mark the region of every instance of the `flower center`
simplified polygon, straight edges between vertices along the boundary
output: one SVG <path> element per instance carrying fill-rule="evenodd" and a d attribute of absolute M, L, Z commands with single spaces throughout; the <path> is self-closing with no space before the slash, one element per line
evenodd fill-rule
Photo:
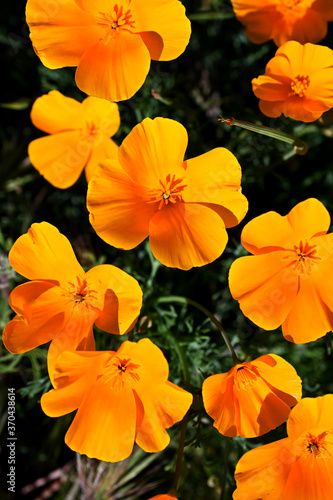
<path fill-rule="evenodd" d="M 305 76 L 299 75 L 292 80 L 291 85 L 291 95 L 297 95 L 303 98 L 310 83 L 310 81 L 309 76 Z"/>
<path fill-rule="evenodd" d="M 102 375 L 103 381 L 109 385 L 115 390 L 122 390 L 124 386 L 125 382 L 132 384 L 139 381 L 140 377 L 137 372 L 140 367 L 140 365 L 133 363 L 130 358 L 122 358 L 116 355 L 112 357 L 106 368 L 106 372 Z"/>
<path fill-rule="evenodd" d="M 96 291 L 90 290 L 89 286 L 84 278 L 77 276 L 74 283 L 69 283 L 69 288 L 68 293 L 70 300 L 74 302 L 74 308 L 79 307 L 79 304 L 84 304 L 88 307 L 90 299 L 95 299 Z"/>
<path fill-rule="evenodd" d="M 150 190 L 148 194 L 151 199 L 150 202 L 160 202 L 157 210 L 159 210 L 170 203 L 176 203 L 183 202 L 182 195 L 180 194 L 186 187 L 186 185 L 182 184 L 183 178 L 176 179 L 175 175 L 168 174 L 165 181 L 159 180 L 160 188 Z"/>
<path fill-rule="evenodd" d="M 98 134 L 99 134 L 100 130 L 93 122 L 90 122 L 86 121 L 86 128 L 82 129 L 80 134 L 82 138 L 90 142 L 94 142 L 95 139 Z"/>
<path fill-rule="evenodd" d="M 286 8 L 291 9 L 295 6 L 301 2 L 301 0 L 281 0 L 282 3 Z"/>
<path fill-rule="evenodd" d="M 332 433 L 329 431 L 325 431 L 320 434 L 316 436 L 309 433 L 306 436 L 303 442 L 304 446 L 303 450 L 312 454 L 316 458 L 333 458 L 328 448 L 333 444 L 327 441 L 327 435 Z"/>
<path fill-rule="evenodd" d="M 285 17 L 285 19 L 293 22 L 299 18 L 304 16 L 308 10 L 316 0 L 280 0 L 280 3 L 276 2 L 276 7 L 277 11 Z"/>
<path fill-rule="evenodd" d="M 283 258 L 287 259 L 291 259 L 287 267 L 291 266 L 293 271 L 295 271 L 297 275 L 305 274 L 305 273 L 309 274 L 313 270 L 314 266 L 322 259 L 316 255 L 317 252 L 316 245 L 309 245 L 308 241 L 305 244 L 301 241 L 298 246 L 295 245 L 293 250 L 291 250 L 292 254 Z"/>
<path fill-rule="evenodd" d="M 242 365 L 238 365 L 237 364 L 236 369 L 234 376 L 234 382 L 238 389 L 241 390 L 246 390 L 250 389 L 257 378 L 257 376 L 251 369 L 246 366 Z"/>
<path fill-rule="evenodd" d="M 125 10 L 123 6 L 119 7 L 116 3 L 111 11 L 107 13 L 99 12 L 97 19 L 97 24 L 103 28 L 104 32 L 104 39 L 108 42 L 110 38 L 112 39 L 120 30 L 125 28 L 127 29 L 134 28 L 134 21 L 131 19 L 132 15 L 130 10 Z"/>

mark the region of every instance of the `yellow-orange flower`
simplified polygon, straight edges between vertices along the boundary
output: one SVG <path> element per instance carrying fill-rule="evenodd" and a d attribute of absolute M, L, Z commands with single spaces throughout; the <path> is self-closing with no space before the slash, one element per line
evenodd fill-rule
<path fill-rule="evenodd" d="M 230 437 L 240 436 L 248 438 L 260 436 L 281 425 L 288 417 L 291 407 L 295 405 L 302 396 L 301 381 L 293 367 L 282 358 L 273 354 L 267 354 L 253 361 L 237 364 L 227 373 L 213 375 L 204 380 L 202 389 L 203 401 L 207 413 L 215 420 L 214 425 L 221 434 Z"/>
<path fill-rule="evenodd" d="M 275 56 L 268 62 L 264 74 L 252 80 L 253 93 L 260 99 L 259 104 L 260 110 L 269 117 L 277 117 L 283 114 L 288 117 L 305 122 L 311 122 L 317 119 L 326 111 L 333 107 L 333 50 L 327 47 L 314 45 L 309 43 L 303 46 L 294 40 L 286 43 L 278 49 Z"/>
<path fill-rule="evenodd" d="M 312 198 L 300 203 L 293 208 L 287 216 L 281 216 L 275 212 L 269 212 L 253 219 L 244 227 L 241 237 L 243 246 L 254 255 L 239 258 L 231 266 L 229 276 L 229 285 L 232 296 L 239 301 L 241 311 L 262 329 L 273 330 L 282 325 L 282 333 L 287 340 L 297 343 L 304 343 L 316 340 L 333 329 L 333 233 L 326 234 L 330 226 L 330 215 L 321 202 Z"/>
<path fill-rule="evenodd" d="M 196 158 L 183 161 L 188 139 L 186 130 L 179 122 L 159 117 L 153 120 L 146 118 L 142 123 L 135 126 L 119 148 L 118 159 L 105 161 L 98 167 L 88 187 L 87 206 L 90 213 L 90 221 L 98 235 L 108 243 L 121 249 L 130 249 L 138 245 L 149 235 L 151 249 L 156 258 L 167 266 L 189 269 L 195 266 L 201 266 L 211 262 L 221 255 L 226 245 L 228 236 L 225 228 L 237 225 L 247 212 L 247 200 L 240 192 L 241 169 L 234 155 L 224 148 L 217 148 Z"/>
<path fill-rule="evenodd" d="M 327 33 L 327 22 L 333 20 L 333 6 L 331 0 L 231 0 L 233 5 L 234 11 L 237 18 L 246 27 L 245 32 L 247 36 L 253 43 L 260 44 L 273 39 L 277 47 L 290 40 L 295 40 L 303 44 L 307 42 L 317 43 L 325 37 Z"/>
<path fill-rule="evenodd" d="M 184 7 L 179 0 L 56 0 L 27 0 L 26 17 L 30 30 L 30 35 L 35 51 L 45 66 L 53 69 L 69 66 L 77 66 L 76 81 L 79 88 L 88 94 L 113 101 L 128 99 L 142 86 L 149 71 L 151 60 L 167 61 L 177 58 L 185 49 L 189 41 L 191 30 L 190 22 L 186 16 Z"/>
<path fill-rule="evenodd" d="M 329 394 L 323 397 L 302 399 L 292 410 L 287 423 L 288 438 L 283 439 L 267 445 L 261 446 L 246 453 L 237 464 L 235 475 L 237 488 L 233 495 L 233 500 L 252 500 L 256 499 L 269 500 L 331 500 L 333 488 L 333 423 L 332 419 L 333 407 L 333 395 Z"/>
<path fill-rule="evenodd" d="M 59 357 L 55 367 L 54 378 L 54 389 L 42 396 L 41 403 L 43 411 L 48 415 L 54 417 L 66 414 L 78 409 L 73 421 L 65 437 L 66 444 L 72 449 L 87 456 L 110 462 L 115 462 L 126 459 L 131 453 L 135 441 L 145 452 L 155 452 L 163 450 L 169 443 L 170 439 L 166 429 L 182 419 L 192 403 L 192 395 L 168 381 L 169 366 L 161 350 L 148 339 L 143 339 L 138 342 L 125 341 L 117 351 L 91 352 L 65 352 Z"/>
<path fill-rule="evenodd" d="M 98 163 L 108 158 L 117 158 L 118 147 L 110 137 L 116 133 L 120 124 L 120 118 L 117 104 L 93 97 L 88 97 L 81 103 L 71 98 L 66 97 L 58 91 L 53 91 L 37 99 L 33 105 L 31 113 L 31 120 L 36 127 L 50 135 L 34 140 L 29 144 L 28 153 L 32 164 L 46 180 L 56 187 L 61 188 L 67 188 L 75 183 L 84 169 L 88 181 L 89 181 Z"/>
<path fill-rule="evenodd" d="M 57 356 L 63 351 L 86 350 L 95 350 L 93 325 L 107 332 L 122 335 L 132 328 L 139 314 L 142 303 L 142 292 L 136 280 L 112 265 L 102 265 L 94 267 L 85 273 L 78 261 L 68 240 L 51 224 L 43 222 L 33 224 L 27 233 L 18 238 L 9 253 L 9 260 L 13 268 L 20 274 L 31 280 L 15 288 L 10 296 L 9 302 L 16 315 L 4 328 L 3 341 L 7 349 L 13 353 L 23 353 L 52 340 L 48 354 L 48 365 L 51 376 Z"/>

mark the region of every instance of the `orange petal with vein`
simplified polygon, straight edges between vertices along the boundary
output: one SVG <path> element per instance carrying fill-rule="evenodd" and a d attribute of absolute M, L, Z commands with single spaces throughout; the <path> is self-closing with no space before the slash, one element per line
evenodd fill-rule
<path fill-rule="evenodd" d="M 226 245 L 228 237 L 224 224 L 220 217 L 212 210 L 199 204 L 184 204 L 169 204 L 165 209 L 156 213 L 150 222 L 149 229 L 151 250 L 156 258 L 169 267 L 177 267 L 186 270 L 207 264 L 213 261 L 220 256 Z"/>
<path fill-rule="evenodd" d="M 28 152 L 31 163 L 46 180 L 56 187 L 64 189 L 69 187 L 77 181 L 86 165 L 91 154 L 92 147 L 90 142 L 85 139 L 80 137 L 80 131 L 69 131 L 65 132 L 61 132 L 34 140 L 29 145 Z"/>
<path fill-rule="evenodd" d="M 80 89 L 88 94 L 112 101 L 119 101 L 131 98 L 142 86 L 149 71 L 150 65 L 150 55 L 146 46 L 139 35 L 134 35 L 124 30 L 107 43 L 102 40 L 96 43 L 87 49 L 82 56 L 78 65 L 75 78 L 77 84 Z"/>
<path fill-rule="evenodd" d="M 22 235 L 17 239 L 9 253 L 9 260 L 13 268 L 20 274 L 31 280 L 54 280 L 55 278 L 60 282 L 74 281 L 76 276 L 82 274 L 83 270 L 81 266 L 78 262 L 71 246 L 67 238 L 59 232 L 57 228 L 46 222 L 33 224 L 26 234 Z"/>

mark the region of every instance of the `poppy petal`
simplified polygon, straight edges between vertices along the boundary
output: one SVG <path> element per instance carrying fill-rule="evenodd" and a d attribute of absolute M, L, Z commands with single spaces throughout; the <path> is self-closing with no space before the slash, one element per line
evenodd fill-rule
<path fill-rule="evenodd" d="M 328 70 L 328 75 L 332 73 L 333 59 L 333 52 L 331 48 L 324 46 L 320 46 L 320 50 L 318 50 L 318 46 L 312 43 L 308 43 L 303 46 L 303 53 L 302 62 L 305 67 L 311 68 L 311 85 L 318 76 L 318 73 L 324 73 L 325 75 Z M 328 80 L 332 86 L 332 82 Z M 309 89 L 312 88 L 310 84 Z M 297 64 L 296 60 L 294 64 Z"/>
<path fill-rule="evenodd" d="M 106 42 L 102 40 L 89 47 L 83 54 L 78 65 L 76 73 L 76 83 L 80 89 L 90 95 L 113 101 L 119 101 L 128 99 L 134 95 L 142 86 L 149 71 L 150 65 L 150 56 L 147 48 L 139 35 L 122 30 L 113 37 L 110 41 Z"/>
<path fill-rule="evenodd" d="M 303 398 L 299 404 L 294 408 L 287 423 L 287 429 L 288 435 L 292 440 L 296 440 L 305 432 L 307 432 L 311 429 L 320 429 L 325 430 L 333 428 L 332 427 L 333 396 L 331 393 L 324 396 L 315 398 Z"/>
<path fill-rule="evenodd" d="M 251 0 L 232 0 L 233 7 L 238 20 L 246 26 L 245 33 L 251 42 L 258 44 L 268 41 L 272 36 L 272 27 L 280 15 L 276 12 L 276 6 L 267 4 L 267 0 L 257 0 L 255 6 Z"/>
<path fill-rule="evenodd" d="M 239 384 L 235 384 L 233 388 L 234 394 L 234 398 L 237 402 L 238 412 L 238 435 L 249 438 L 253 437 L 260 436 L 281 425 L 287 418 L 290 412 L 290 408 L 286 403 L 273 393 L 261 377 L 256 376 L 250 387 L 239 387 Z"/>
<path fill-rule="evenodd" d="M 93 333 L 93 325 L 98 315 L 98 311 L 86 306 L 82 304 L 80 306 L 72 308 L 71 314 L 67 322 L 51 343 L 49 348 L 47 360 L 49 375 L 53 382 L 55 364 L 60 354 L 61 354 L 65 351 L 73 351 L 83 349 L 84 347 L 95 348 Z"/>
<path fill-rule="evenodd" d="M 280 83 L 290 87 L 290 83 L 292 72 L 290 61 L 289 57 L 285 53 L 284 49 L 279 48 L 276 52 L 275 56 L 267 63 L 265 70 L 265 74 Z"/>
<path fill-rule="evenodd" d="M 333 470 L 332 455 L 328 458 L 317 458 L 309 452 L 304 456 L 303 454 L 292 466 L 285 487 L 283 498 L 285 500 L 293 500 L 297 497 L 297 500 L 331 500 L 333 488 Z"/>
<path fill-rule="evenodd" d="M 139 184 L 144 180 L 146 186 L 151 187 L 160 187 L 159 180 L 165 181 L 167 174 L 175 174 L 176 178 L 186 177 L 183 165 L 183 160 L 188 141 L 188 137 L 186 129 L 179 123 L 170 119 L 157 117 L 153 120 L 149 118 L 145 118 L 142 122 L 134 127 L 130 133 L 124 140 L 119 149 L 119 161 L 122 167 L 133 180 Z"/>
<path fill-rule="evenodd" d="M 189 41 L 191 33 L 191 25 L 189 20 L 185 14 L 185 8 L 181 2 L 177 0 L 168 1 L 164 0 L 145 0 L 144 7 L 138 2 L 132 2 L 131 9 L 135 23 L 135 28 L 137 32 L 156 32 L 162 39 L 162 51 L 160 50 L 161 46 L 154 38 L 148 39 L 146 37 L 145 42 L 151 53 L 152 59 L 166 61 L 174 59 L 181 55 L 184 51 Z"/>
<path fill-rule="evenodd" d="M 110 265 L 101 265 L 93 268 L 86 273 L 86 278 L 96 292 L 103 294 L 103 308 L 99 313 L 99 315 L 95 322 L 97 327 L 107 332 L 115 334 L 124 334 L 132 328 L 140 312 L 142 301 L 142 291 L 137 281 L 122 270 Z"/>
<path fill-rule="evenodd" d="M 314 270 L 311 273 L 311 277 L 315 288 L 323 301 L 332 312 L 333 310 L 333 289 L 332 285 L 333 253 L 333 233 L 320 236 L 311 240 L 311 244 L 315 245 L 317 251 L 316 255 L 320 258 L 320 265 L 316 266 Z"/>
<path fill-rule="evenodd" d="M 119 147 L 117 146 L 113 140 L 100 134 L 99 133 L 98 139 L 98 143 L 95 138 L 92 150 L 91 155 L 85 168 L 85 173 L 88 184 L 96 170 L 98 165 L 108 159 L 113 159 L 117 160 Z"/>
<path fill-rule="evenodd" d="M 212 375 L 204 380 L 202 388 L 203 401 L 205 409 L 209 416 L 214 419 L 214 425 L 222 435 L 233 437 L 239 435 L 237 426 L 236 409 L 233 396 L 233 388 L 234 380 L 233 373 L 228 372 L 228 373 Z"/>
<path fill-rule="evenodd" d="M 326 19 L 318 12 L 314 9 L 310 7 L 306 11 L 299 22 L 294 23 L 291 30 L 290 39 L 298 41 L 301 44 L 305 44 L 311 40 L 311 44 L 316 44 L 322 40 L 326 37 L 328 28 Z M 276 32 L 277 40 L 279 35 Z M 279 29 L 278 25 L 276 31 Z"/>
<path fill-rule="evenodd" d="M 148 338 L 144 338 L 135 343 L 125 341 L 117 352 L 123 355 L 128 355 L 135 358 L 135 362 L 138 362 L 142 368 L 144 375 L 143 377 L 149 384 L 151 380 L 151 373 L 154 373 L 154 382 L 162 384 L 167 381 L 169 374 L 169 366 L 165 357 L 161 349 L 157 346 Z"/>
<path fill-rule="evenodd" d="M 240 192 L 241 172 L 241 168 L 236 158 L 231 152 L 224 148 L 216 148 L 204 154 L 185 162 L 186 174 L 185 182 L 187 187 L 184 189 L 183 200 L 186 202 L 200 203 L 217 205 L 217 211 L 224 221 L 227 227 L 231 225 L 237 225 L 244 217 L 247 211 L 248 206 L 246 198 Z M 221 206 L 223 211 L 219 212 Z M 207 171 L 207 165 L 209 165 L 209 169 Z M 209 205 L 211 209 L 214 206 Z"/>
<path fill-rule="evenodd" d="M 148 50 L 150 55 L 151 60 L 160 60 L 161 55 L 163 51 L 163 39 L 159 34 L 154 31 L 146 31 L 144 32 L 140 32 L 138 33 Z"/>
<path fill-rule="evenodd" d="M 285 101 L 276 101 L 272 102 L 263 100 L 259 100 L 259 107 L 262 113 L 269 117 L 273 118 L 277 118 L 278 117 L 282 114 Z"/>
<path fill-rule="evenodd" d="M 71 352 L 65 352 L 59 357 L 55 366 L 54 385 L 56 390 L 53 389 L 42 396 L 41 401 L 42 410 L 49 416 L 56 417 L 70 413 L 78 408 L 84 398 L 86 393 L 96 380 L 102 364 L 105 358 L 104 353 L 98 352 L 75 353 Z M 106 358 L 109 359 L 109 354 Z"/>
<path fill-rule="evenodd" d="M 89 159 L 91 152 L 91 142 L 78 131 L 66 131 L 43 137 L 35 140 L 30 143 L 28 148 L 28 152 L 30 160 L 33 165 L 44 178 L 54 186 L 58 188 L 64 189 L 73 185 L 78 179 Z"/>
<path fill-rule="evenodd" d="M 319 112 L 320 114 L 319 116 L 326 111 L 327 111 L 333 107 L 333 98 L 325 98 L 325 102 L 312 99 L 305 97 L 303 100 L 303 106 L 306 112 L 308 112 L 312 113 L 312 116 L 317 116 Z M 316 93 L 311 91 L 312 95 Z M 329 91 L 329 87 L 327 87 L 328 89 Z"/>
<path fill-rule="evenodd" d="M 55 276 L 59 282 L 67 283 L 70 281 L 74 282 L 76 277 L 84 273 L 82 268 L 78 262 L 74 253 L 71 245 L 66 237 L 59 232 L 57 228 L 47 222 L 33 223 L 28 232 L 17 239 L 9 253 L 9 260 L 13 268 L 20 274 L 31 280 L 41 280 L 39 279 L 52 280 Z"/>
<path fill-rule="evenodd" d="M 244 227 L 241 237 L 243 246 L 252 253 L 256 254 L 279 248 L 292 249 L 295 245 L 301 241 L 308 240 L 315 236 L 325 234 L 329 228 L 330 224 L 330 217 L 328 211 L 320 201 L 314 198 L 310 198 L 296 205 L 286 216 L 282 216 L 274 212 L 269 212 L 261 215 L 253 219 Z"/>
<path fill-rule="evenodd" d="M 120 118 L 118 106 L 116 103 L 110 102 L 104 99 L 100 99 L 95 97 L 89 96 L 82 103 L 82 113 L 86 122 L 92 122 L 101 133 L 107 137 L 111 137 L 118 131 L 120 124 Z"/>
<path fill-rule="evenodd" d="M 176 267 L 185 270 L 204 265 L 213 261 L 219 257 L 225 248 L 228 238 L 223 221 L 213 210 L 199 204 L 189 204 L 181 203 L 173 204 L 169 203 L 154 215 L 149 224 L 150 246 L 155 257 L 168 267 Z"/>
<path fill-rule="evenodd" d="M 272 330 L 278 328 L 283 322 L 292 308 L 298 289 L 298 280 L 297 276 L 290 268 L 286 267 L 285 257 L 286 253 L 282 251 L 276 251 L 266 254 L 252 256 L 242 257 L 234 261 L 230 269 L 229 276 L 229 285 L 232 296 L 239 301 L 241 310 L 252 321 L 259 326 L 267 330 Z"/>
<path fill-rule="evenodd" d="M 292 408 L 302 396 L 302 382 L 293 366 L 282 358 L 274 354 L 269 354 L 260 357 L 251 362 L 258 370 L 259 374 L 270 387 L 274 391 L 278 393 L 283 393 L 284 401 Z"/>
<path fill-rule="evenodd" d="M 159 451 L 165 448 L 169 442 L 169 437 L 165 429 L 182 419 L 187 411 L 192 401 L 192 395 L 167 381 L 169 371 L 169 367 L 164 355 L 160 349 L 148 339 L 143 338 L 138 343 L 124 342 L 118 352 L 120 356 L 130 357 L 134 364 L 138 364 L 140 368 L 140 377 L 133 386 L 137 403 L 137 432 L 136 441 L 140 447 L 149 452 Z M 152 384 L 152 373 L 154 378 L 154 384 Z"/>
<path fill-rule="evenodd" d="M 267 8 L 267 1 L 263 7 L 261 12 L 250 12 L 242 19 L 237 16 L 242 23 L 246 25 L 245 34 L 252 43 L 259 44 L 265 43 L 267 41 L 272 38 L 272 27 L 274 22 L 278 19 L 278 15 L 275 9 L 271 6 Z M 266 22 L 268 18 L 270 22 Z"/>
<path fill-rule="evenodd" d="M 77 66 L 83 53 L 100 39 L 101 35 L 101 31 L 93 15 L 86 12 L 79 8 L 74 0 L 57 0 L 56 4 L 51 0 L 43 0 L 42 4 L 39 0 L 28 0 L 26 10 L 26 17 L 30 30 L 30 36 L 35 50 L 38 56 L 46 67 L 53 69 L 69 66 Z"/>
<path fill-rule="evenodd" d="M 314 281 L 310 274 L 302 274 L 300 277 L 300 284 L 298 293 L 294 301 L 291 309 L 282 326 L 282 331 L 285 338 L 290 341 L 296 343 L 304 343 L 314 341 L 323 336 L 328 332 L 333 330 L 333 314 L 323 301 Z"/>
<path fill-rule="evenodd" d="M 84 399 L 65 437 L 66 444 L 72 449 L 91 458 L 112 462 L 117 462 L 125 459 L 131 454 L 134 444 L 136 421 L 136 405 L 133 392 L 129 384 L 125 383 L 121 390 L 114 389 L 101 378 L 93 386 Z"/>
<path fill-rule="evenodd" d="M 142 404 L 138 409 L 138 417 L 136 441 L 139 446 L 146 452 L 157 452 L 162 450 L 170 443 L 170 438 L 165 429 L 170 427 L 175 423 L 181 420 L 188 410 L 192 402 L 192 395 L 168 381 L 166 383 L 158 385 L 155 390 L 152 390 L 151 383 L 146 382 L 146 384 L 142 383 L 138 384 L 136 392 Z"/>
<path fill-rule="evenodd" d="M 74 0 L 79 7 L 85 11 L 92 14 L 96 14 L 96 12 L 109 12 L 113 10 L 110 6 L 110 0 L 94 0 L 93 4 L 90 0 Z M 117 0 L 116 5 L 117 3 L 119 10 L 122 7 L 125 12 L 129 7 L 132 0 Z"/>
<path fill-rule="evenodd" d="M 114 160 L 108 160 L 98 166 L 88 186 L 87 203 L 87 207 L 90 213 L 90 221 L 98 235 L 108 243 L 118 248 L 129 249 L 133 248 L 143 241 L 149 235 L 149 222 L 151 218 L 155 213 L 155 204 L 147 203 L 147 198 L 146 191 L 132 180 L 120 166 L 118 162 Z"/>
<path fill-rule="evenodd" d="M 290 93 L 290 89 L 286 85 L 275 79 L 275 77 L 267 75 L 262 75 L 252 80 L 252 88 L 255 95 L 260 99 L 273 102 L 278 101 L 283 101 L 288 98 Z"/>
<path fill-rule="evenodd" d="M 55 89 L 37 99 L 34 103 L 31 110 L 31 120 L 35 127 L 49 134 L 81 128 L 85 125 L 82 114 L 82 105 L 74 99 L 65 96 Z"/>
<path fill-rule="evenodd" d="M 15 353 L 26 352 L 50 341 L 59 333 L 70 314 L 70 310 L 63 298 L 61 289 L 53 283 L 47 282 L 34 281 L 26 283 L 15 288 L 11 294 L 9 301 L 11 306 L 17 314 L 6 326 L 3 333 L 3 342 L 8 350 Z"/>
<path fill-rule="evenodd" d="M 321 116 L 322 112 L 321 111 L 311 110 L 306 109 L 303 105 L 300 107 L 299 96 L 295 95 L 296 96 L 290 96 L 288 100 L 284 102 L 282 109 L 283 114 L 288 117 L 307 123 L 317 120 Z"/>
<path fill-rule="evenodd" d="M 237 488 L 233 494 L 233 500 L 252 500 L 255 498 L 262 500 L 279 500 L 283 497 L 285 484 L 290 471 L 290 468 L 295 461 L 295 457 L 289 439 L 285 438 L 249 451 L 242 456 L 236 467 L 235 476 Z"/>
<path fill-rule="evenodd" d="M 293 231 L 288 222 L 287 218 L 275 212 L 271 211 L 258 216 L 247 223 L 242 232 L 241 237 L 242 245 L 250 252 L 255 255 L 275 251 L 279 249 L 292 248 L 295 243 L 295 239 Z"/>

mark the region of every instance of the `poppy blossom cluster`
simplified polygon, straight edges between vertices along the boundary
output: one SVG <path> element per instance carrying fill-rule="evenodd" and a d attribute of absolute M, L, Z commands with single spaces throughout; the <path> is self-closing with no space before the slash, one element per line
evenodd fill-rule
<path fill-rule="evenodd" d="M 205 379 L 202 387 L 203 403 L 208 414 L 215 420 L 214 425 L 221 434 L 230 437 L 239 436 L 249 438 L 260 436 L 281 425 L 288 418 L 291 408 L 302 398 L 301 380 L 293 367 L 282 358 L 273 354 L 267 354 L 252 361 L 237 364 L 227 373 L 213 375 Z"/>
<path fill-rule="evenodd" d="M 81 103 L 54 90 L 36 100 L 33 105 L 31 112 L 31 120 L 35 126 L 49 135 L 36 139 L 29 144 L 28 152 L 31 163 L 52 185 L 58 188 L 67 188 L 75 183 L 84 169 L 87 181 L 89 181 L 98 163 L 106 158 L 116 158 L 118 147 L 111 138 L 118 130 L 120 123 L 120 118 L 117 104 L 94 97 L 88 97 Z"/>
<path fill-rule="evenodd" d="M 144 84 L 152 60 L 167 61 L 181 56 L 189 41 L 192 27 L 180 0 L 27 0 L 26 16 L 35 52 L 47 68 L 76 67 L 76 84 L 89 95 L 81 104 L 54 90 L 36 100 L 30 113 L 33 124 L 48 135 L 30 142 L 28 152 L 32 164 L 55 188 L 71 187 L 85 169 L 88 185 L 87 204 L 93 229 L 105 242 L 119 249 L 133 249 L 148 237 L 153 255 L 164 265 L 185 270 L 211 263 L 222 254 L 229 238 L 226 229 L 237 225 L 247 213 L 248 203 L 241 189 L 241 168 L 235 156 L 225 148 L 216 148 L 195 158 L 186 159 L 187 132 L 179 122 L 165 118 L 145 119 L 132 129 L 119 148 L 111 139 L 121 124 L 116 102 L 132 97 Z M 4 328 L 3 341 L 10 353 L 23 353 L 49 341 L 48 368 L 53 388 L 41 397 L 41 407 L 48 416 L 57 417 L 76 412 L 64 440 L 72 450 L 103 461 L 116 462 L 129 458 L 135 444 L 148 453 L 163 451 L 171 440 L 166 430 L 184 418 L 192 403 L 193 395 L 169 381 L 169 366 L 161 350 L 149 339 L 123 342 L 118 350 L 95 352 L 94 326 L 111 334 L 122 335 L 133 329 L 142 305 L 142 292 L 136 280 L 112 265 L 101 265 L 85 271 L 78 261 L 68 240 L 50 223 L 35 224 L 15 242 L 8 257 L 13 269 L 31 281 L 14 288 L 8 300 L 16 315 Z M 253 450 L 243 456 L 236 467 L 234 500 L 272 499 L 281 500 L 329 500 L 333 487 L 333 395 L 302 400 L 302 381 L 292 366 L 276 354 L 267 354 L 251 361 L 236 364 L 229 372 L 207 377 L 202 386 L 203 404 L 219 432 L 226 436 L 258 437 L 276 428 L 288 418 L 288 438 Z M 318 200 L 311 198 L 295 206 L 285 218 L 272 211 L 249 221 L 242 233 L 243 246 L 254 255 L 238 258 L 231 266 L 229 277 L 230 290 L 245 315 L 267 331 L 282 326 L 284 338 L 295 343 L 310 342 L 333 330 L 333 235 L 327 233 L 331 221 L 328 212 Z M 333 50 L 313 44 L 326 36 L 327 22 L 333 20 L 333 5 L 327 0 L 231 0 L 238 19 L 246 26 L 246 35 L 256 44 L 272 39 L 279 47 L 274 58 L 267 65 L 265 74 L 253 79 L 252 86 L 262 112 L 269 117 L 285 116 L 306 122 L 314 121 L 333 106 Z M 149 500 L 175 500 L 185 430 L 183 426 L 174 484 L 167 494 L 156 495 Z"/>
<path fill-rule="evenodd" d="M 294 206 L 287 216 L 282 216 L 275 212 L 269 212 L 256 217 L 245 226 L 241 235 L 242 244 L 253 255 L 242 257 L 232 263 L 229 274 L 229 285 L 232 296 L 239 301 L 242 312 L 255 324 L 266 330 L 273 330 L 282 325 L 282 331 L 285 338 L 293 343 L 304 343 L 316 340 L 333 329 L 333 233 L 326 234 L 330 226 L 330 216 L 323 204 L 317 199 L 311 198 Z"/>
<path fill-rule="evenodd" d="M 18 238 L 9 253 L 9 260 L 12 266 L 17 272 L 31 281 L 18 286 L 11 293 L 9 302 L 16 315 L 5 327 L 3 337 L 4 346 L 12 353 L 23 353 L 52 340 L 48 353 L 48 367 L 51 378 L 57 357 L 64 351 L 95 350 L 93 325 L 109 333 L 121 335 L 132 329 L 139 315 L 142 303 L 142 292 L 137 281 L 126 273 L 112 265 L 102 265 L 94 267 L 85 272 L 77 260 L 69 241 L 51 224 L 43 222 L 33 224 L 27 233 Z"/>
<path fill-rule="evenodd" d="M 179 0 L 59 0 L 55 4 L 54 0 L 28 0 L 26 8 L 26 17 L 30 30 L 30 35 L 35 51 L 45 66 L 52 69 L 70 66 L 77 66 L 75 79 L 78 87 L 87 94 L 113 101 L 119 101 L 131 98 L 143 84 L 149 71 L 151 60 L 166 61 L 174 59 L 183 53 L 189 41 L 191 30 L 190 22 L 185 14 L 185 9 Z"/>
<path fill-rule="evenodd" d="M 287 423 L 288 437 L 272 443 L 250 450 L 239 461 L 236 467 L 235 476 L 237 487 L 233 495 L 234 500 L 272 499 L 281 500 L 328 500 L 332 499 L 333 483 L 333 426 L 332 422 L 333 402 L 333 394 L 328 394 L 323 397 L 302 399 L 292 410 Z"/>
<path fill-rule="evenodd" d="M 277 117 L 283 114 L 288 117 L 305 122 L 311 122 L 321 117 L 323 113 L 333 107 L 333 50 L 327 47 L 314 45 L 310 43 L 303 45 L 295 41 L 289 41 L 279 48 L 273 58 L 268 62 L 264 74 L 252 80 L 253 93 L 260 99 L 259 104 L 260 110 L 269 117 Z"/>
<path fill-rule="evenodd" d="M 317 43 L 325 37 L 327 33 L 327 22 L 333 20 L 333 6 L 331 0 L 231 0 L 236 17 L 241 23 L 245 25 L 245 34 L 253 43 L 260 44 L 272 39 L 278 47 L 287 41 L 294 40 L 303 44 L 307 42 Z"/>
<path fill-rule="evenodd" d="M 162 118 L 146 119 L 132 129 L 119 148 L 117 160 L 107 160 L 98 167 L 88 186 L 87 207 L 90 213 L 90 221 L 97 234 L 109 244 L 118 248 L 132 249 L 149 236 L 150 246 L 155 257 L 167 266 L 186 270 L 196 266 L 202 266 L 211 262 L 220 256 L 226 245 L 228 238 L 226 228 L 235 226 L 242 220 L 247 211 L 247 201 L 240 188 L 241 168 L 235 156 L 225 148 L 217 148 L 198 157 L 183 161 L 188 139 L 186 130 L 181 124 L 173 120 Z"/>
<path fill-rule="evenodd" d="M 42 396 L 41 405 L 44 412 L 49 416 L 56 417 L 78 410 L 64 440 L 70 448 L 89 457 L 111 462 L 123 460 L 131 454 L 135 441 L 145 452 L 157 452 L 162 450 L 168 445 L 170 438 L 166 430 L 184 417 L 192 402 L 191 394 L 168 381 L 169 366 L 161 350 L 148 339 L 142 339 L 137 342 L 125 341 L 117 351 L 85 352 L 65 352 L 56 361 L 54 376 L 54 389 Z"/>

